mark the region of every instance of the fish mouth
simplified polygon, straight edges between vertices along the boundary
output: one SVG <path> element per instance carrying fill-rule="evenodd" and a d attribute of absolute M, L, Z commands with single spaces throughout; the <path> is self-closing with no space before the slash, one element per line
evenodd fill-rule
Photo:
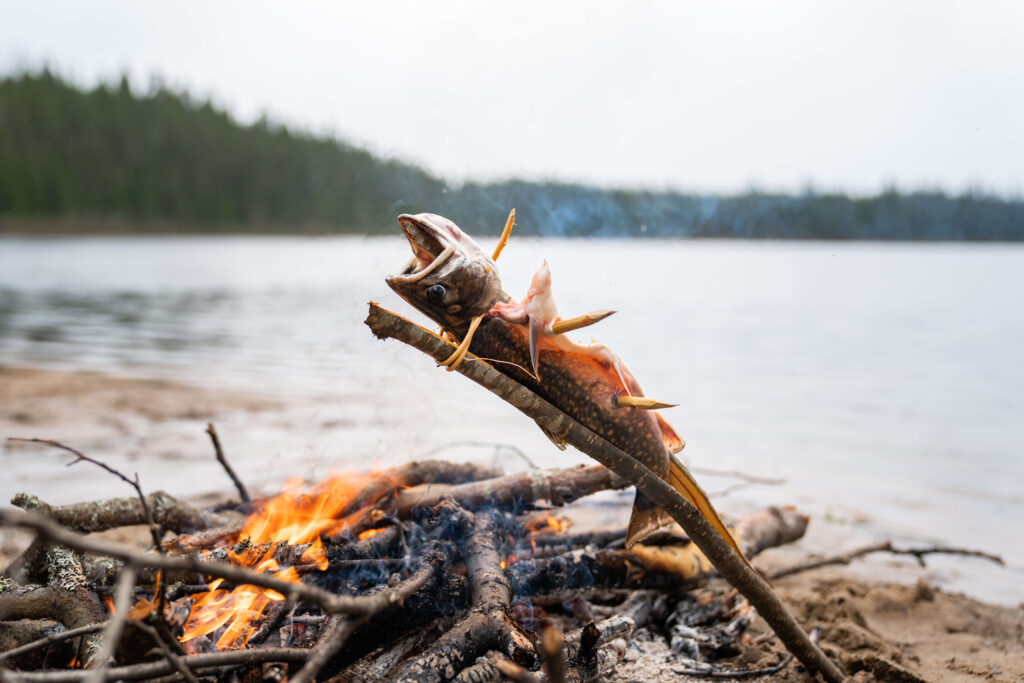
<path fill-rule="evenodd" d="M 413 256 L 400 273 L 391 279 L 409 282 L 419 280 L 437 268 L 455 252 L 457 246 L 449 240 L 441 227 L 421 215 L 402 214 L 397 219 L 412 249 Z"/>

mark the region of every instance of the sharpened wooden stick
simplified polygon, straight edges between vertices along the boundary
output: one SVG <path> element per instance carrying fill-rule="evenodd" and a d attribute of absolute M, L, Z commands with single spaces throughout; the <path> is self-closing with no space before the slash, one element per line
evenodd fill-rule
<path fill-rule="evenodd" d="M 574 446 L 629 481 L 675 519 L 727 580 L 748 599 L 793 654 L 810 670 L 820 672 L 828 682 L 844 681 L 846 677 L 809 637 L 764 579 L 747 566 L 695 507 L 652 471 L 626 453 L 576 421 L 516 381 L 502 374 L 485 362 L 460 365 L 458 371 L 502 398 L 559 438 Z M 450 344 L 427 330 L 371 302 L 366 323 L 378 339 L 393 338 L 416 348 L 439 362 L 449 354 Z"/>
<path fill-rule="evenodd" d="M 510 212 L 498 243 L 493 253 L 492 260 L 496 261 L 506 245 L 515 222 L 516 212 L 514 207 Z"/>
<path fill-rule="evenodd" d="M 552 332 L 555 336 L 595 324 L 616 313 L 614 310 L 597 310 L 582 315 L 567 319 L 555 321 L 552 325 Z"/>
<path fill-rule="evenodd" d="M 645 397 L 639 397 L 628 395 L 620 395 L 617 399 L 617 405 L 620 407 L 631 407 L 646 410 L 654 410 L 675 407 L 679 404 L 668 403 Z"/>

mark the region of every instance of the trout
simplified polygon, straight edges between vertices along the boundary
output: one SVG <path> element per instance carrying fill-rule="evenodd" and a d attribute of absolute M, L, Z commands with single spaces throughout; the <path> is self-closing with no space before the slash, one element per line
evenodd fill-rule
<path fill-rule="evenodd" d="M 601 343 L 580 344 L 552 331 L 554 323 L 560 320 L 551 291 L 551 276 L 546 261 L 533 278 L 527 297 L 516 303 L 504 291 L 494 262 L 476 242 L 451 221 L 435 214 L 402 215 L 397 218 L 414 254 L 401 273 L 387 278 L 388 285 L 400 296 L 436 323 L 457 343 L 465 338 L 475 317 L 484 316 L 472 336 L 469 352 L 528 388 L 656 473 L 695 506 L 742 558 L 741 551 L 703 491 L 675 455 L 685 444 L 659 413 L 620 404 L 619 396 L 643 397 L 641 386 L 617 356 Z M 627 530 L 627 549 L 673 520 L 638 490 Z M 557 447 L 564 449 L 566 444 L 544 430 Z"/>

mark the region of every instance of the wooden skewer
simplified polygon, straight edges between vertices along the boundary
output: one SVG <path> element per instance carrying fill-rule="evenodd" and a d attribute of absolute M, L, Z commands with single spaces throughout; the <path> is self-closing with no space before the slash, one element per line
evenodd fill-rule
<path fill-rule="evenodd" d="M 645 397 L 639 397 L 627 395 L 620 395 L 617 400 L 618 407 L 632 407 L 647 410 L 654 410 L 675 407 L 679 404 L 668 403 Z"/>
<path fill-rule="evenodd" d="M 582 315 L 567 319 L 555 321 L 552 325 L 552 334 L 558 335 L 595 324 L 617 312 L 613 310 L 597 310 Z"/>
<path fill-rule="evenodd" d="M 514 225 L 516 213 L 514 207 L 510 212 L 505 225 L 501 236 L 492 256 L 492 260 L 496 261 L 504 248 L 507 242 L 513 226 Z"/>

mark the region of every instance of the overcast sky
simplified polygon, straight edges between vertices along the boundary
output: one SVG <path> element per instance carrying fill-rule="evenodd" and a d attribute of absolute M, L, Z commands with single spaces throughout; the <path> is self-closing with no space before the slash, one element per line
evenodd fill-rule
<path fill-rule="evenodd" d="M 908 188 L 939 186 L 953 191 L 972 186 L 1019 195 L 1024 183 L 1024 2 L 851 0 L 639 2 L 313 2 L 205 2 L 0 1 L 0 71 L 47 63 L 83 84 L 111 78 L 125 69 L 143 87 L 153 74 L 214 100 L 247 122 L 266 112 L 272 119 L 317 132 L 331 132 L 379 153 L 415 161 L 450 179 L 521 177 L 729 192 L 752 187 L 797 191 L 810 182 L 819 188 L 872 193 L 890 182 Z"/>

